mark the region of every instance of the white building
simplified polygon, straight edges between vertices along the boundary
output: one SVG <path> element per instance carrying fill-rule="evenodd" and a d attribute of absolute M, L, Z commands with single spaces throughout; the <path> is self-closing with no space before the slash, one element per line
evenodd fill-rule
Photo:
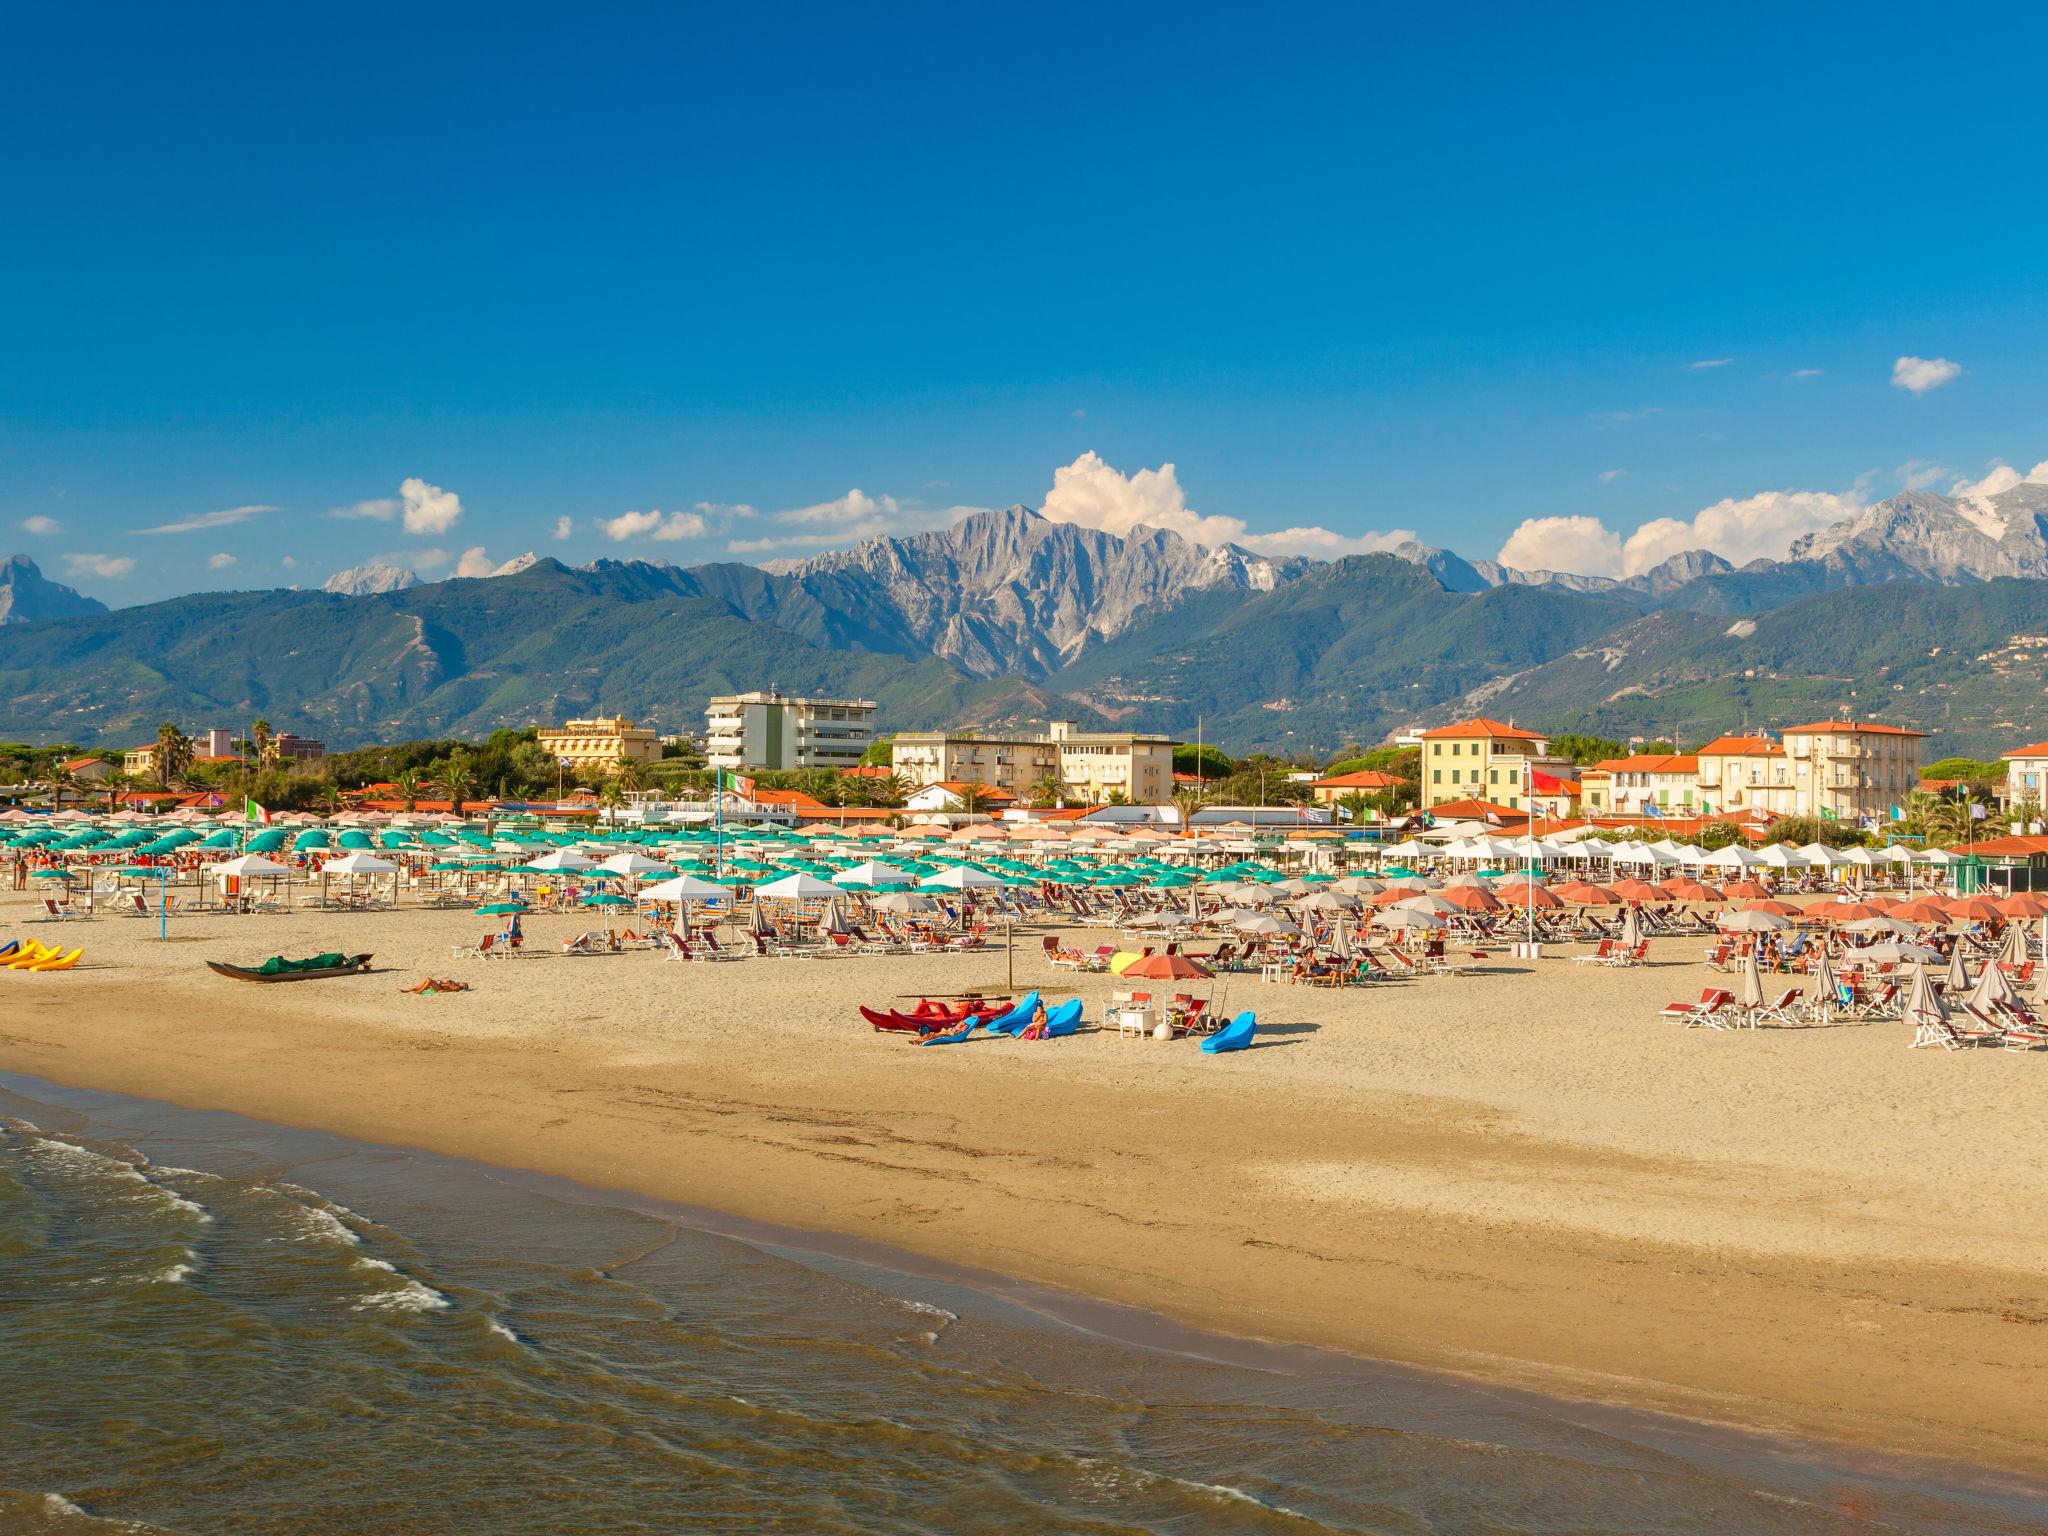
<path fill-rule="evenodd" d="M 770 690 L 713 698 L 706 707 L 706 756 L 712 766 L 730 769 L 844 769 L 857 766 L 874 739 L 875 701 L 795 697 Z"/>

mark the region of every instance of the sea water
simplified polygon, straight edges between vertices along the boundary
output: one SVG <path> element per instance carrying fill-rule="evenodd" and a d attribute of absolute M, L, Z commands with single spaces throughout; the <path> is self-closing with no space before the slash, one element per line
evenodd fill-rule
<path fill-rule="evenodd" d="M 772 1242 L 713 1235 L 674 1211 L 428 1156 L 6 1076 L 0 1079 L 0 1532 L 360 1533 L 899 1532 L 962 1533 L 1792 1533 L 1870 1531 L 2030 1532 L 2048 1529 L 2048 1513 L 2027 1489 L 1825 1464 L 1795 1450 L 1640 1424 L 1307 1351 L 1248 1357 L 1177 1334 L 1171 1350 L 978 1287 Z"/>

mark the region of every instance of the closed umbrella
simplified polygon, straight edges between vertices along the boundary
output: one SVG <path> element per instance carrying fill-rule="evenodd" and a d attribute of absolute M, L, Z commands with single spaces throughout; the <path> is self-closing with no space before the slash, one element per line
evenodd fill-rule
<path fill-rule="evenodd" d="M 1948 994 L 1960 997 L 1968 990 L 1970 984 L 1966 968 L 1962 942 L 1956 942 L 1952 947 L 1944 979 L 1944 984 Z"/>
<path fill-rule="evenodd" d="M 1740 992 L 1737 1000 L 1740 1007 L 1747 1012 L 1762 1010 L 1765 1001 L 1760 969 L 1754 945 L 1747 945 L 1745 949 L 1742 966 Z"/>
<path fill-rule="evenodd" d="M 1818 962 L 1813 973 L 1813 1010 L 1822 1019 L 1832 1019 L 1837 999 L 1837 982 L 1828 950 L 1824 943 L 1820 947 Z"/>
<path fill-rule="evenodd" d="M 1998 961 L 2000 965 L 2016 968 L 2024 965 L 2028 957 L 2028 946 L 2024 923 L 2019 921 L 2009 921 L 2003 934 Z"/>
<path fill-rule="evenodd" d="M 1992 964 L 1985 967 L 1967 1000 L 1973 1008 L 1991 1018 L 1996 1018 L 1999 1012 L 2018 999 L 2006 970 L 1997 964 Z"/>
<path fill-rule="evenodd" d="M 1632 948 L 1642 943 L 1638 905 L 1630 903 L 1625 912 L 1621 937 L 1624 945 Z"/>

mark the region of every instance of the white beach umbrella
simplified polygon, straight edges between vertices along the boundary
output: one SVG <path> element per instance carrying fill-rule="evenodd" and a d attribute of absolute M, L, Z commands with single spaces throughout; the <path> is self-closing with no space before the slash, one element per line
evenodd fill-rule
<path fill-rule="evenodd" d="M 1391 930 L 1405 929 L 1437 929 L 1449 926 L 1449 918 L 1436 912 L 1394 907 L 1377 912 L 1372 920 L 1374 926 Z"/>
<path fill-rule="evenodd" d="M 1918 962 L 1923 966 L 1941 958 L 1935 950 L 1893 939 L 1881 941 L 1852 952 L 1856 959 L 1881 963 Z"/>
<path fill-rule="evenodd" d="M 1827 947 L 1822 945 L 1813 971 L 1812 996 L 1815 1005 L 1825 1017 L 1832 1018 L 1837 1000 L 1837 981 Z"/>
<path fill-rule="evenodd" d="M 1259 936 L 1297 936 L 1301 930 L 1293 924 L 1268 914 L 1252 914 L 1235 925 L 1240 933 Z"/>
<path fill-rule="evenodd" d="M 636 851 L 626 850 L 598 862 L 593 868 L 609 874 L 627 877 L 637 877 L 644 874 L 667 873 L 668 867 L 646 857 Z"/>
<path fill-rule="evenodd" d="M 961 890 L 1003 887 L 1003 880 L 972 866 L 962 864 L 943 870 L 920 881 L 919 888 Z"/>
<path fill-rule="evenodd" d="M 1774 844 L 1766 847 L 1753 856 L 1753 865 L 1781 870 L 1789 870 L 1803 863 L 1803 859 L 1780 844 Z"/>
<path fill-rule="evenodd" d="M 521 866 L 528 871 L 547 873 L 587 871 L 595 867 L 595 861 L 572 847 L 556 849 Z"/>
<path fill-rule="evenodd" d="M 1432 893 L 1425 893 L 1406 898 L 1393 904 L 1388 910 L 1409 913 L 1425 913 L 1449 917 L 1463 913 L 1463 909 Z"/>
<path fill-rule="evenodd" d="M 925 913 L 933 910 L 934 904 L 931 898 L 913 893 L 886 893 L 875 898 L 872 903 L 875 910 L 895 914 Z"/>
<path fill-rule="evenodd" d="M 641 900 L 686 902 L 730 899 L 734 894 L 732 888 L 688 874 L 682 874 L 665 881 L 643 887 L 639 893 Z"/>
<path fill-rule="evenodd" d="M 1724 932 L 1744 932 L 1753 933 L 1777 931 L 1791 927 L 1793 921 L 1774 912 L 1746 911 L 1723 912 L 1718 919 L 1718 925 Z"/>
<path fill-rule="evenodd" d="M 1758 857 L 1739 845 L 1732 844 L 1705 856 L 1701 867 L 1721 869 L 1742 870 L 1755 866 L 1760 861 Z"/>
<path fill-rule="evenodd" d="M 871 860 L 843 871 L 836 877 L 839 883 L 851 885 L 915 884 L 918 877 L 912 872 L 891 864 Z"/>
<path fill-rule="evenodd" d="M 356 850 L 326 863 L 321 870 L 323 875 L 345 875 L 349 876 L 394 874 L 398 872 L 399 864 L 361 850 Z"/>
<path fill-rule="evenodd" d="M 245 853 L 229 860 L 208 866 L 208 873 L 217 876 L 228 876 L 237 878 L 283 876 L 293 873 L 289 867 L 257 854 Z"/>
<path fill-rule="evenodd" d="M 804 900 L 827 899 L 845 894 L 841 887 L 803 873 L 795 873 L 756 888 L 756 896 L 781 900 Z"/>

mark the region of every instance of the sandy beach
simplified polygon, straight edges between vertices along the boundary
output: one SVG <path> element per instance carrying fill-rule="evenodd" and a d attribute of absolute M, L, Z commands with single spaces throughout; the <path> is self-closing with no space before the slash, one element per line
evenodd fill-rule
<path fill-rule="evenodd" d="M 860 1024 L 854 1003 L 1004 985 L 1004 954 L 677 964 L 645 951 L 571 959 L 548 952 L 583 923 L 544 915 L 527 924 L 535 956 L 505 963 L 450 959 L 448 946 L 485 930 L 467 913 L 183 917 L 162 944 L 153 921 L 30 924 L 27 900 L 0 896 L 0 933 L 86 944 L 86 964 L 65 975 L 0 974 L 0 1068 L 525 1168 L 793 1225 L 846 1233 L 1256 1337 L 1314 1343 L 1511 1384 L 1862 1446 L 2048 1474 L 2048 1158 L 2048 1059 L 1994 1051 L 1908 1052 L 1902 1023 L 1740 1033 L 1685 1031 L 1654 1017 L 1663 1002 L 1696 996 L 1706 975 L 1698 941 L 1658 940 L 1650 967 L 1629 972 L 1495 957 L 1482 972 L 1338 993 L 1229 979 L 1227 1006 L 1259 1011 L 1260 1045 L 1233 1057 L 1109 1034 L 921 1049 Z M 214 977 L 201 961 L 372 949 L 380 969 L 362 977 L 262 989 Z M 1112 983 L 1048 970 L 1031 935 L 1016 945 L 1016 982 L 1100 1004 Z M 425 973 L 471 980 L 466 995 L 401 996 Z"/>

